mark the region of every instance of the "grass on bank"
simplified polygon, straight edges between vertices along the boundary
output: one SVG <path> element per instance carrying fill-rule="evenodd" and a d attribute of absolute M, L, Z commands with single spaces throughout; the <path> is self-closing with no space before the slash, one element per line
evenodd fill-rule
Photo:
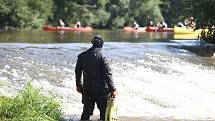
<path fill-rule="evenodd" d="M 60 102 L 56 101 L 54 97 L 52 96 L 47 96 L 41 93 L 41 90 L 39 89 L 34 88 L 29 82 L 17 95 L 17 96 L 11 98 L 9 97 L 0 97 L 0 121 L 57 121 L 62 117 L 61 108 Z"/>

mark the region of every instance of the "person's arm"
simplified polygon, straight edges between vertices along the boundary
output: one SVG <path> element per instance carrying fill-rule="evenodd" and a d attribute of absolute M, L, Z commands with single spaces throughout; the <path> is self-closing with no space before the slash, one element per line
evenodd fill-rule
<path fill-rule="evenodd" d="M 105 57 L 102 57 L 102 65 L 104 74 L 104 78 L 106 82 L 106 84 L 107 84 L 109 89 L 112 94 L 115 93 L 116 93 L 116 88 L 114 84 L 112 76 L 111 69 Z"/>
<path fill-rule="evenodd" d="M 75 70 L 76 84 L 76 87 L 78 92 L 81 93 L 82 87 L 82 79 L 81 81 L 82 73 L 82 69 L 83 71 L 81 60 L 79 55 L 78 58 L 76 65 Z"/>
<path fill-rule="evenodd" d="M 168 26 L 166 22 L 164 25 L 164 28 L 168 28 Z"/>

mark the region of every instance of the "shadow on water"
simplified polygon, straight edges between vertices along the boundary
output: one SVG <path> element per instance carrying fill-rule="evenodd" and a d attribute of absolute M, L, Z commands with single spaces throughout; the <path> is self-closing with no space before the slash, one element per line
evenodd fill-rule
<path fill-rule="evenodd" d="M 173 33 L 164 33 L 166 32 L 160 33 L 154 32 L 149 33 L 145 32 L 140 33 L 126 32 L 125 32 L 121 30 L 95 30 L 92 32 L 88 32 L 68 31 L 48 31 L 50 32 L 42 31 L 8 31 L 0 32 L 0 43 L 85 43 L 89 42 L 92 38 L 94 36 L 98 34 L 102 35 L 105 39 L 105 41 L 116 42 L 152 42 L 167 41 L 173 39 Z"/>
<path fill-rule="evenodd" d="M 179 49 L 181 49 L 186 50 L 196 55 L 203 57 L 214 57 L 215 55 L 214 56 L 215 50 L 215 45 L 211 44 L 202 44 L 200 41 L 196 40 L 187 40 L 186 42 L 186 39 L 184 44 L 175 45 L 171 45 L 169 46 L 178 50 Z M 180 43 L 183 43 L 184 40 L 180 40 L 183 41 Z"/>
<path fill-rule="evenodd" d="M 204 57 L 213 57 L 215 52 L 215 46 L 213 45 L 205 45 L 201 46 L 183 46 L 180 48 L 190 51 L 191 53 L 195 53 L 197 55 Z"/>

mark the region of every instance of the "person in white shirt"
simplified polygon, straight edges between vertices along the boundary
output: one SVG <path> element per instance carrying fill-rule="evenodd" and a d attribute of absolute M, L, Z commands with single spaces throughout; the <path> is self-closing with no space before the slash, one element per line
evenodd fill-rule
<path fill-rule="evenodd" d="M 138 22 L 133 22 L 133 24 L 132 28 L 137 29 L 139 28 L 139 24 L 136 23 Z"/>
<path fill-rule="evenodd" d="M 81 27 L 81 22 L 79 21 L 75 24 L 75 28 L 81 28 L 82 26 Z"/>
<path fill-rule="evenodd" d="M 65 24 L 61 18 L 59 21 L 60 27 L 65 27 Z"/>

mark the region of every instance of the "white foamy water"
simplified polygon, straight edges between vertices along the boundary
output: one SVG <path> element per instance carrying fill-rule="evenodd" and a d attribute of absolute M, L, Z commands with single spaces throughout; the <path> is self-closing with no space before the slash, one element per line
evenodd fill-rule
<path fill-rule="evenodd" d="M 113 77 L 117 87 L 118 92 L 119 110 L 118 114 L 122 116 L 149 117 L 169 117 L 175 119 L 198 120 L 215 119 L 215 108 L 214 104 L 215 100 L 215 81 L 214 83 L 215 72 L 213 58 L 199 57 L 185 50 L 173 47 L 171 46 L 176 46 L 180 47 L 183 44 L 191 44 L 188 42 L 184 43 L 106 43 L 104 47 L 103 51 L 109 60 L 113 73 Z M 55 44 L 45 45 L 23 44 L 0 44 L 0 80 L 4 83 L 11 86 L 1 86 L 0 90 L 0 94 L 5 95 L 12 95 L 19 90 L 29 79 L 37 87 L 42 87 L 45 91 L 49 90 L 59 98 L 63 106 L 63 110 L 65 114 L 81 114 L 82 110 L 81 95 L 76 92 L 74 73 L 74 69 L 77 57 L 78 54 L 90 47 L 90 44 L 80 44 Z M 96 108 L 95 114 L 99 114 L 99 112 Z"/>

